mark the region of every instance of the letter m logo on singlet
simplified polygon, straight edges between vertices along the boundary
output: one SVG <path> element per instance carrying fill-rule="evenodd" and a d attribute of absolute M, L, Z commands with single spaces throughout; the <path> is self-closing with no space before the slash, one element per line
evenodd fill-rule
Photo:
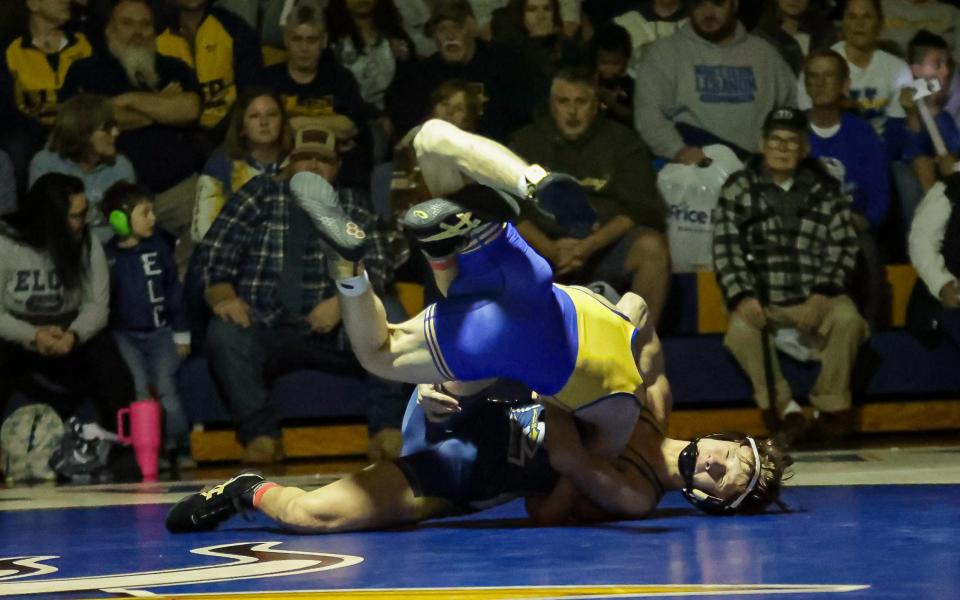
<path fill-rule="evenodd" d="M 537 454 L 544 437 L 544 424 L 539 418 L 542 409 L 539 405 L 527 408 L 511 410 L 510 433 L 509 447 L 507 454 L 507 459 L 511 464 L 522 467 Z"/>

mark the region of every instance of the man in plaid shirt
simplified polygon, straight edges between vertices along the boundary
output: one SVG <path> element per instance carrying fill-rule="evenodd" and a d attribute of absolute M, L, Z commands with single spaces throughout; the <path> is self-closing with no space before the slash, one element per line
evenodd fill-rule
<path fill-rule="evenodd" d="M 207 337 L 211 368 L 227 398 L 237 427 L 237 437 L 244 447 L 243 462 L 256 463 L 273 462 L 282 458 L 279 421 L 274 407 L 268 402 L 268 384 L 283 371 L 306 367 L 367 377 L 353 356 L 340 326 L 341 317 L 335 284 L 328 274 L 322 244 L 306 214 L 291 201 L 290 178 L 298 172 L 311 171 L 334 183 L 340 166 L 333 134 L 317 125 L 307 125 L 298 130 L 288 163 L 280 178 L 262 174 L 234 193 L 198 247 L 196 260 L 203 270 L 206 300 L 216 317 L 210 321 Z M 367 233 L 364 260 L 373 287 L 383 294 L 393 282 L 393 264 L 366 197 L 356 189 L 339 188 L 339 201 L 353 221 Z M 370 379 L 368 403 L 371 435 L 395 439 L 399 451 L 399 426 L 405 401 L 401 386 Z"/>
<path fill-rule="evenodd" d="M 807 118 L 802 112 L 783 107 L 770 112 L 763 127 L 762 153 L 726 181 L 714 214 L 714 269 L 731 317 L 724 343 L 751 379 L 756 403 L 763 409 L 770 407 L 765 372 L 762 336 L 777 334 L 778 341 L 794 337 L 798 351 L 820 359 L 822 367 L 809 399 L 818 412 L 818 430 L 833 437 L 849 432 L 852 426 L 850 375 L 859 346 L 868 334 L 868 327 L 846 292 L 847 281 L 856 263 L 858 244 L 850 213 L 850 198 L 814 159 L 808 159 Z M 767 426 L 781 430 L 789 440 L 801 434 L 808 425 L 783 376 L 771 343 L 771 365 L 775 387 L 776 420 Z"/>

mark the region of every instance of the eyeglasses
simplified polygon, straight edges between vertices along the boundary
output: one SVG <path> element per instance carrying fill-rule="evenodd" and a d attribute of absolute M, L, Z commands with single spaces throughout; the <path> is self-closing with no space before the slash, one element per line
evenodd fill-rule
<path fill-rule="evenodd" d="M 765 142 L 768 146 L 775 149 L 798 150 L 801 146 L 801 141 L 796 138 L 784 138 L 773 136 L 766 138 Z"/>

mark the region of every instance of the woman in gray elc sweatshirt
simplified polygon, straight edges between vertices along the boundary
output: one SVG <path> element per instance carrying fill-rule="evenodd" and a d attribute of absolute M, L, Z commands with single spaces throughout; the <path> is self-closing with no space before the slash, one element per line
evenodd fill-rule
<path fill-rule="evenodd" d="M 109 299 L 109 271 L 101 245 L 92 240 L 86 223 L 87 207 L 82 183 L 78 178 L 51 172 L 39 178 L 20 202 L 18 211 L 0 219 L 0 414 L 6 413 L 5 406 L 14 390 L 26 392 L 35 401 L 43 401 L 37 395 L 49 390 L 37 384 L 39 374 L 69 391 L 71 399 L 89 398 L 97 409 L 99 425 L 110 431 L 116 431 L 116 411 L 128 405 L 134 398 L 133 381 L 110 335 L 106 328 Z"/>

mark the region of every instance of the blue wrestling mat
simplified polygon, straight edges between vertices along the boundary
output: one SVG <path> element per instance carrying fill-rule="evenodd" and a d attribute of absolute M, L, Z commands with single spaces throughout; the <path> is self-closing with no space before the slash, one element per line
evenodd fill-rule
<path fill-rule="evenodd" d="M 251 522 L 236 517 L 216 532 L 173 536 L 162 527 L 167 504 L 1 511 L 0 518 L 0 597 L 54 599 L 140 597 L 347 598 L 437 598 L 462 599 L 515 598 L 641 598 L 664 596 L 743 598 L 787 595 L 791 598 L 893 598 L 957 600 L 960 596 L 960 485 L 867 485 L 855 487 L 793 487 L 784 496 L 796 511 L 751 517 L 713 518 L 698 514 L 673 493 L 651 519 L 583 527 L 534 528 L 527 523 L 519 501 L 478 514 L 389 531 L 314 536 L 285 534 L 259 515 Z M 0 511 L 29 492 L 13 488 L 0 499 Z M 171 491 L 181 494 L 198 487 L 182 484 Z M 114 491 L 105 487 L 98 494 L 106 497 Z M 62 494 L 70 494 L 70 488 L 55 488 Z"/>

